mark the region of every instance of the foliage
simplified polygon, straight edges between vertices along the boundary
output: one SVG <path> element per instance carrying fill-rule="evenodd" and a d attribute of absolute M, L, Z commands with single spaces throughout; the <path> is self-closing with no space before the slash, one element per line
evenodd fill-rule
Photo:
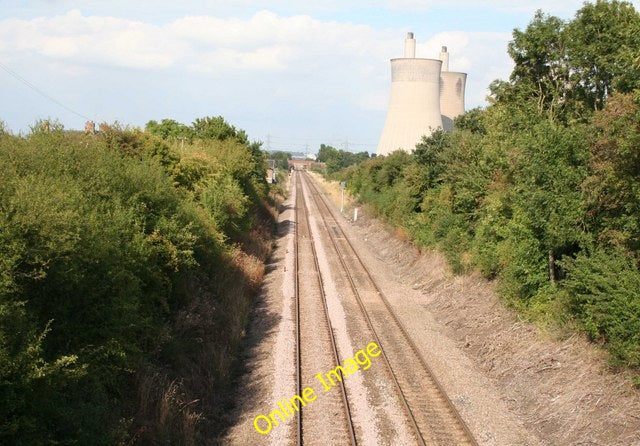
<path fill-rule="evenodd" d="M 508 50 L 515 64 L 509 82 L 495 81 L 491 87 L 494 102 L 532 101 L 538 113 L 551 119 L 566 123 L 577 120 L 586 121 L 593 111 L 602 109 L 607 98 L 615 92 L 629 93 L 640 86 L 640 16 L 629 2 L 597 0 L 596 3 L 586 3 L 577 13 L 572 21 L 566 22 L 538 11 L 532 21 L 524 31 L 515 29 Z"/>
<path fill-rule="evenodd" d="M 33 126 L 30 126 L 30 130 L 31 134 L 43 133 L 54 132 L 60 132 L 64 130 L 63 124 L 59 120 L 50 118 L 48 119 L 40 119 L 35 122 Z"/>
<path fill-rule="evenodd" d="M 640 251 L 640 93 L 635 94 L 614 95 L 608 102 L 604 110 L 596 114 L 594 121 L 596 131 L 593 135 L 592 148 L 592 157 L 590 161 L 590 174 L 582 183 L 587 208 L 587 214 L 593 225 L 596 238 L 600 242 L 617 246 L 635 252 Z"/>
<path fill-rule="evenodd" d="M 148 121 L 145 127 L 145 131 L 166 140 L 176 140 L 193 142 L 195 138 L 203 140 L 216 140 L 221 141 L 234 139 L 243 144 L 248 144 L 248 138 L 246 132 L 237 129 L 226 121 L 222 116 L 212 117 L 197 118 L 189 127 L 172 119 L 162 119 L 160 123 L 154 120 Z"/>
<path fill-rule="evenodd" d="M 332 174 L 340 170 L 363 161 L 369 158 L 368 152 L 363 152 L 355 153 L 343 150 L 340 150 L 328 145 L 321 144 L 317 157 L 317 162 L 323 162 L 327 164 L 327 173 Z"/>
<path fill-rule="evenodd" d="M 591 338 L 606 345 L 617 363 L 640 366 L 640 275 L 637 258 L 629 257 L 625 251 L 597 249 L 588 253 L 582 253 L 575 258 L 566 260 L 567 278 L 564 285 L 572 297 L 572 305 L 577 317 L 582 323 Z"/>
<path fill-rule="evenodd" d="M 575 43 L 569 46 L 567 54 L 570 66 L 575 72 L 575 83 L 583 94 L 588 105 L 597 110 L 603 109 L 606 99 L 614 92 L 629 92 L 640 87 L 640 15 L 629 2 L 614 0 L 608 1 L 598 0 L 594 3 L 587 3 L 578 11 L 574 20 L 567 25 L 567 40 Z"/>
<path fill-rule="evenodd" d="M 508 46 L 508 53 L 514 61 L 515 66 L 510 78 L 513 86 L 517 86 L 517 94 L 535 98 L 538 112 L 543 114 L 546 110 L 551 118 L 555 118 L 562 114 L 562 109 L 567 103 L 573 89 L 569 78 L 570 70 L 565 57 L 567 43 L 564 31 L 565 24 L 562 20 L 556 17 L 545 15 L 539 10 L 525 31 L 514 30 L 513 39 Z"/>
<path fill-rule="evenodd" d="M 229 139 L 235 139 L 244 144 L 248 143 L 248 138 L 246 134 L 243 130 L 238 130 L 233 126 L 226 122 L 222 116 L 215 117 L 210 117 L 198 118 L 193 122 L 192 126 L 194 133 L 197 138 L 218 140 L 223 141 Z"/>
<path fill-rule="evenodd" d="M 276 151 L 272 152 L 268 152 L 266 156 L 271 159 L 275 160 L 276 164 L 276 167 L 283 170 L 287 170 L 289 168 L 288 161 L 292 159 L 292 156 L 290 152 Z"/>
<path fill-rule="evenodd" d="M 467 130 L 471 132 L 471 133 L 486 134 L 487 132 L 486 126 L 484 122 L 484 111 L 479 107 L 470 110 L 465 113 L 454 118 L 454 125 L 456 129 L 461 130 Z"/>
<path fill-rule="evenodd" d="M 428 138 L 423 136 L 422 141 L 416 145 L 414 153 L 416 161 L 425 171 L 425 184 L 426 188 L 432 188 L 440 181 L 440 176 L 443 172 L 443 164 L 441 161 L 442 152 L 450 147 L 449 134 L 439 128 L 431 134 Z"/>
<path fill-rule="evenodd" d="M 205 425 L 191 425 L 198 420 L 179 401 L 193 401 L 190 407 L 215 418 L 220 410 L 220 399 L 246 319 L 249 290 L 255 288 L 254 278 L 245 276 L 234 259 L 240 255 L 234 245 L 247 237 L 266 198 L 263 156 L 258 144 L 249 144 L 239 131 L 234 137 L 197 140 L 180 150 L 149 132 L 103 124 L 98 135 L 86 135 L 47 128 L 39 121 L 27 137 L 0 136 L 0 317 L 0 443 L 20 445 L 59 444 L 116 444 L 131 441 L 131 434 L 143 443 L 184 443 L 189 430 L 192 445 Z M 167 426 L 160 417 L 160 405 L 170 397 L 155 385 L 155 394 L 143 392 L 147 381 L 160 383 L 173 393 L 177 387 L 183 396 L 175 403 L 175 423 Z M 210 371 L 193 376 L 195 370 L 206 366 Z"/>
<path fill-rule="evenodd" d="M 149 120 L 145 127 L 145 131 L 160 137 L 165 140 L 175 139 L 192 141 L 194 136 L 194 129 L 178 122 L 172 119 L 162 119 L 160 123 L 154 120 Z"/>

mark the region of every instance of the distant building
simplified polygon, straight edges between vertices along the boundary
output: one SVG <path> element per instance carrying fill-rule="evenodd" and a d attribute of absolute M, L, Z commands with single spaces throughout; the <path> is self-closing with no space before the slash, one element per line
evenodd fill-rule
<path fill-rule="evenodd" d="M 453 119 L 464 112 L 464 101 L 466 73 L 449 72 L 449 54 L 446 47 L 442 47 L 439 59 L 415 58 L 416 42 L 412 33 L 408 33 L 405 43 L 403 58 L 391 59 L 392 80 L 390 100 L 386 119 L 377 149 L 377 155 L 386 155 L 399 149 L 411 152 L 424 135 L 429 135 L 438 128 L 453 130 Z"/>

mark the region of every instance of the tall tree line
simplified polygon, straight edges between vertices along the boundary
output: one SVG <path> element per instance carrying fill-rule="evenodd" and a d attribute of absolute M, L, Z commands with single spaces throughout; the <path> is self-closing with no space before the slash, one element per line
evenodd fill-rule
<path fill-rule="evenodd" d="M 457 272 L 476 268 L 489 278 L 497 278 L 502 295 L 524 314 L 543 322 L 566 327 L 571 320 L 610 351 L 613 364 L 640 367 L 640 111 L 640 16 L 628 2 L 602 0 L 584 5 L 569 22 L 538 11 L 525 29 L 515 29 L 507 50 L 515 64 L 509 79 L 492 82 L 489 107 L 469 111 L 456 119 L 454 133 L 436 132 L 416 146 L 414 153 L 396 152 L 344 170 L 341 174 L 353 192 L 393 223 L 404 228 L 418 244 L 440 248 Z"/>

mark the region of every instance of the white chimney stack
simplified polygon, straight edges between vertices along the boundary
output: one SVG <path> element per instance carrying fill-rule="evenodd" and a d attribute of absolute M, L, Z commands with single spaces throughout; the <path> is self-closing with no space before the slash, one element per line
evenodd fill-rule
<path fill-rule="evenodd" d="M 416 43 L 413 32 L 409 32 L 405 40 L 404 51 L 404 58 L 415 58 Z"/>
<path fill-rule="evenodd" d="M 440 54 L 440 59 L 442 62 L 442 71 L 444 72 L 448 72 L 449 70 L 449 54 L 447 51 L 447 47 L 443 45 Z"/>

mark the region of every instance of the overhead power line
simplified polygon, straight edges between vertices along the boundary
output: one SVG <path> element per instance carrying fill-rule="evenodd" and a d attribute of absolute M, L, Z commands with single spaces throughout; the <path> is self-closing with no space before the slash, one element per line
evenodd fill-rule
<path fill-rule="evenodd" d="M 9 74 L 24 84 L 38 93 L 42 96 L 49 100 L 68 111 L 86 120 L 91 121 L 92 119 L 78 112 L 62 103 L 56 99 L 49 95 L 20 75 L 7 66 L 0 62 L 0 67 Z"/>
<path fill-rule="evenodd" d="M 269 148 L 273 149 L 290 150 L 299 150 L 305 152 L 309 150 L 309 146 L 320 142 L 338 147 L 339 146 L 344 148 L 348 151 L 361 150 L 375 151 L 378 143 L 367 141 L 354 141 L 349 138 L 332 137 L 328 138 L 316 137 L 308 137 L 280 136 L 269 134 L 267 138 L 269 142 Z"/>
<path fill-rule="evenodd" d="M 279 136 L 271 134 L 267 136 L 273 140 L 283 139 L 290 141 L 308 141 L 331 142 L 343 142 L 346 140 L 342 137 L 332 137 L 328 138 L 318 137 L 299 137 Z M 364 142 L 357 142 L 353 144 L 359 145 L 376 145 L 378 142 L 366 141 Z M 351 138 L 349 140 L 349 144 L 352 144 Z"/>

